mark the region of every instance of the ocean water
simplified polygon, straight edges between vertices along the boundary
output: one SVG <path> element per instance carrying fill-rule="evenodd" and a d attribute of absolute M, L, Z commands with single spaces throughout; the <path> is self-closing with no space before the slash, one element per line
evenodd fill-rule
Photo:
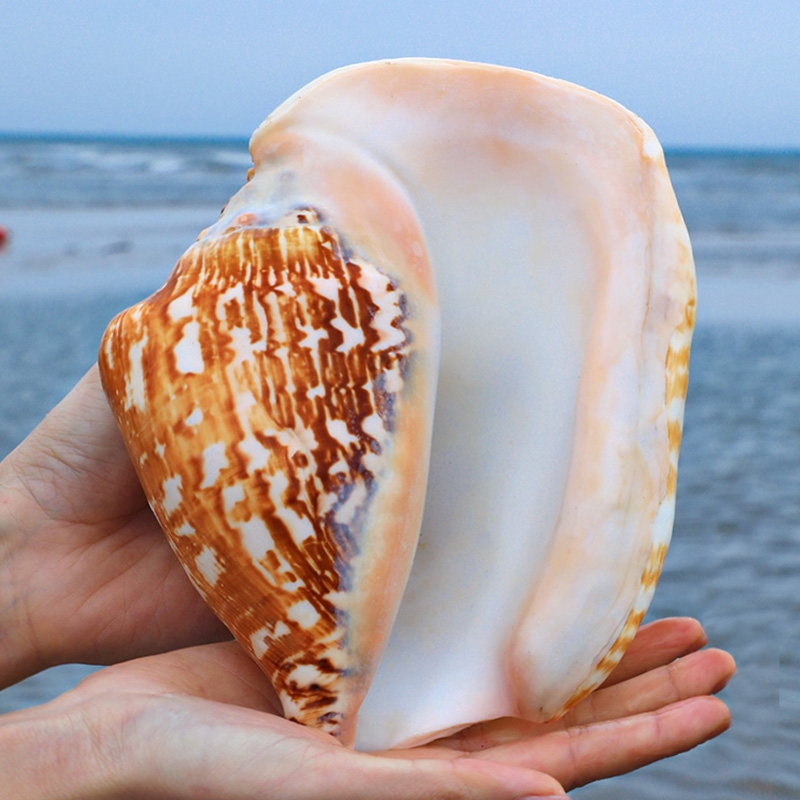
<path fill-rule="evenodd" d="M 649 616 L 692 615 L 703 621 L 712 644 L 732 651 L 740 670 L 723 695 L 734 713 L 731 731 L 694 751 L 571 793 L 583 800 L 666 800 L 695 796 L 735 800 L 800 797 L 800 440 L 800 307 L 788 302 L 800 281 L 800 153 L 764 153 L 668 152 L 672 180 L 693 239 L 700 292 L 698 326 L 693 347 L 673 542 Z M 0 138 L 0 223 L 12 231 L 9 246 L 0 255 L 0 458 L 16 445 L 93 362 L 100 335 L 111 316 L 159 285 L 180 253 L 243 181 L 249 162 L 244 141 L 201 142 Z M 42 701 L 72 685 L 88 668 L 73 666 L 54 669 L 0 693 L 0 712 Z M 744 313 L 755 296 L 763 298 L 758 315 Z"/>
<path fill-rule="evenodd" d="M 208 140 L 148 140 L 113 138 L 107 139 L 85 138 L 0 136 L 0 208 L 123 207 L 181 206 L 223 202 L 239 188 L 251 163 L 245 139 Z"/>

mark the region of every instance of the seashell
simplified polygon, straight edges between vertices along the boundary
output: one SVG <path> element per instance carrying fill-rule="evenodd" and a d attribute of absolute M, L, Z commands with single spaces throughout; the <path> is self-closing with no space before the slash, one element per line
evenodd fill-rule
<path fill-rule="evenodd" d="M 370 750 L 420 742 L 475 722 L 510 715 L 543 721 L 557 717 L 600 684 L 621 658 L 651 602 L 671 533 L 695 294 L 691 247 L 653 131 L 618 104 L 580 87 L 515 69 L 440 60 L 406 59 L 350 66 L 321 77 L 281 105 L 253 134 L 251 178 L 179 262 L 164 288 L 111 322 L 100 349 L 103 384 L 153 510 L 195 586 L 272 680 L 288 717 Z"/>

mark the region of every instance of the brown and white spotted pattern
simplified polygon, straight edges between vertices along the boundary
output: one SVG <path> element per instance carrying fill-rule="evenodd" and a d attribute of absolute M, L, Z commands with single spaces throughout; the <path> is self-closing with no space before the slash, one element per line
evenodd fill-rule
<path fill-rule="evenodd" d="M 406 326 L 409 311 L 404 293 L 378 268 L 347 256 L 335 231 L 319 223 L 312 210 L 300 210 L 277 226 L 261 227 L 252 215 L 244 215 L 224 234 L 198 243 L 181 259 L 167 284 L 147 301 L 119 315 L 109 327 L 101 347 L 100 362 L 104 385 L 153 509 L 196 586 L 243 645 L 257 657 L 279 693 L 287 717 L 339 734 L 343 718 L 352 711 L 348 685 L 363 682 L 363 666 L 348 648 L 346 598 L 351 588 L 353 560 L 361 548 L 365 524 L 391 448 L 394 417 L 411 365 L 412 338 Z"/>

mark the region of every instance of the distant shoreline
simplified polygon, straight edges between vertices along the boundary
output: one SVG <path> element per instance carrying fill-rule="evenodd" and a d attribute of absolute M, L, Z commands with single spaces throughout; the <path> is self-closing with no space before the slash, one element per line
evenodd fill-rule
<path fill-rule="evenodd" d="M 208 135 L 190 134 L 184 135 L 85 133 L 41 132 L 18 132 L 0 131 L 0 143 L 70 143 L 139 144 L 166 145 L 198 145 L 247 146 L 251 135 Z"/>

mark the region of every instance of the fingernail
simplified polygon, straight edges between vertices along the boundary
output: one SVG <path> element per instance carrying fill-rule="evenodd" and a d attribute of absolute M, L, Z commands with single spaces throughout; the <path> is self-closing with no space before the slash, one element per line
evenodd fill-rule
<path fill-rule="evenodd" d="M 517 798 L 517 800 L 569 800 L 568 796 L 564 794 L 559 795 L 550 795 L 546 796 L 538 795 L 528 795 Z"/>
<path fill-rule="evenodd" d="M 517 800 L 569 800 L 568 796 L 563 793 L 556 795 L 527 795 L 517 798 Z"/>

